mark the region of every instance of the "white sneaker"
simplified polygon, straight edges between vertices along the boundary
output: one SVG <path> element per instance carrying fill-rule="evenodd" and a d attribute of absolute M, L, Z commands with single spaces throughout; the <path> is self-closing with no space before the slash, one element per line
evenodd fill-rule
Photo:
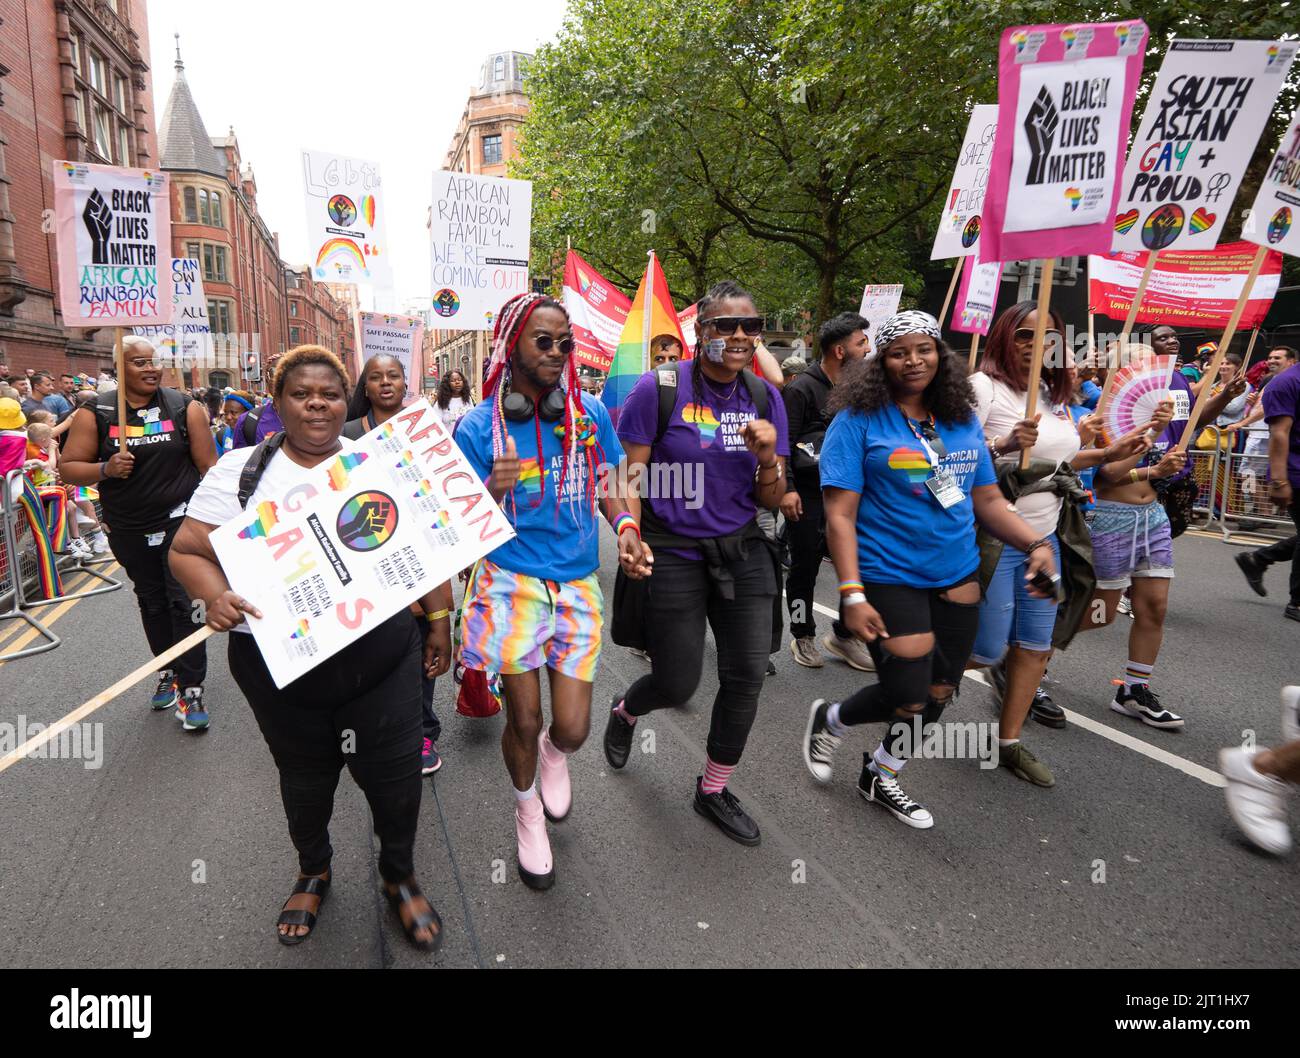
<path fill-rule="evenodd" d="M 100 530 L 91 535 L 89 539 L 92 552 L 95 555 L 103 555 L 109 551 L 109 544 L 104 532 Z"/>
<path fill-rule="evenodd" d="M 1133 613 L 1131 603 L 1127 595 L 1122 595 L 1117 606 L 1117 614 L 1133 618 Z"/>
<path fill-rule="evenodd" d="M 1282 709 L 1281 725 L 1283 741 L 1288 742 L 1300 740 L 1300 686 L 1286 686 L 1281 691 Z"/>
<path fill-rule="evenodd" d="M 1282 855 L 1290 850 L 1292 842 L 1287 820 L 1285 802 L 1288 786 L 1280 780 L 1262 774 L 1254 768 L 1253 758 L 1259 749 L 1236 747 L 1219 751 L 1220 771 L 1228 782 L 1225 793 L 1230 814 L 1246 838 L 1259 848 L 1274 855 Z"/>
<path fill-rule="evenodd" d="M 70 553 L 81 559 L 88 559 L 92 557 L 92 552 L 89 546 L 85 542 L 78 538 L 69 541 L 68 550 Z"/>

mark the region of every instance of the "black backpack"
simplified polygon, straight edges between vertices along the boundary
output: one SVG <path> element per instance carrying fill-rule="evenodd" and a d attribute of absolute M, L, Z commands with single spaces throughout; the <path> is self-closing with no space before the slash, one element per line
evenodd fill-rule
<path fill-rule="evenodd" d="M 261 478 L 275 453 L 283 444 L 286 435 L 282 430 L 263 439 L 256 445 L 240 473 L 237 496 L 241 509 L 245 509 Z"/>
<path fill-rule="evenodd" d="M 181 440 L 188 443 L 188 431 L 187 412 L 191 399 L 181 392 L 160 386 L 157 393 L 160 406 L 166 418 L 171 419 Z M 98 433 L 99 450 L 101 451 L 108 437 L 110 427 L 117 422 L 117 389 L 99 393 L 93 407 Z"/>
<path fill-rule="evenodd" d="M 263 412 L 267 405 L 264 404 L 245 413 L 241 426 L 241 431 L 245 446 L 254 446 L 257 442 L 256 433 L 258 423 Z"/>
<path fill-rule="evenodd" d="M 652 448 L 662 440 L 677 404 L 678 392 L 678 369 L 674 364 L 655 368 L 658 399 L 658 416 L 656 433 Z M 767 419 L 769 394 L 765 381 L 748 369 L 744 369 L 741 373 L 756 410 L 757 418 Z"/>

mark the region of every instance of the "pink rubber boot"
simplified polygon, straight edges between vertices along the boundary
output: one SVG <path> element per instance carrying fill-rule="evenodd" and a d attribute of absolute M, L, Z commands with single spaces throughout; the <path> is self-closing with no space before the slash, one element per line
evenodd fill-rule
<path fill-rule="evenodd" d="M 516 824 L 518 847 L 518 870 L 523 883 L 536 890 L 547 890 L 554 884 L 555 876 L 551 851 L 540 797 L 535 795 L 524 800 L 516 800 Z"/>
<path fill-rule="evenodd" d="M 557 823 L 563 821 L 570 811 L 572 800 L 571 785 L 567 762 L 567 755 L 554 746 L 549 736 L 549 728 L 544 727 L 539 739 L 539 764 L 540 794 L 545 815 L 551 821 Z"/>

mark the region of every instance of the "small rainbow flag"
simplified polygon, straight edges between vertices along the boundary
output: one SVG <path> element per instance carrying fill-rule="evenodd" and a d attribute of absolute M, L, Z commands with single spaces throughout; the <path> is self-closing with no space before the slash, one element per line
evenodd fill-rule
<path fill-rule="evenodd" d="M 649 264 L 640 282 L 610 366 L 602 398 L 616 425 L 620 410 L 634 384 L 649 369 L 651 340 L 659 335 L 668 334 L 680 341 L 685 352 L 685 342 L 663 272 L 655 254 L 651 250 Z"/>
<path fill-rule="evenodd" d="M 336 491 L 341 491 L 347 487 L 350 475 L 350 471 L 354 469 L 368 458 L 364 452 L 355 452 L 341 454 L 331 465 L 328 472 L 329 482 L 332 489 Z"/>
<path fill-rule="evenodd" d="M 238 538 L 249 540 L 267 537 L 270 529 L 278 523 L 277 505 L 271 501 L 263 501 L 256 507 L 257 520 L 238 532 Z"/>

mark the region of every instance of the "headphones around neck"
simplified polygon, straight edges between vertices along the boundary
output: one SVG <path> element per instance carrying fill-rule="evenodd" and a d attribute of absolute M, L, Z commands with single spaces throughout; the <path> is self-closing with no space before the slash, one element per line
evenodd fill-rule
<path fill-rule="evenodd" d="M 555 422 L 562 420 L 565 413 L 565 394 L 558 386 L 549 390 L 542 396 L 540 408 L 536 408 L 533 400 L 526 395 L 515 391 L 510 392 L 502 401 L 502 410 L 505 418 L 513 422 L 525 422 L 533 418 L 535 413 L 542 421 Z"/>

